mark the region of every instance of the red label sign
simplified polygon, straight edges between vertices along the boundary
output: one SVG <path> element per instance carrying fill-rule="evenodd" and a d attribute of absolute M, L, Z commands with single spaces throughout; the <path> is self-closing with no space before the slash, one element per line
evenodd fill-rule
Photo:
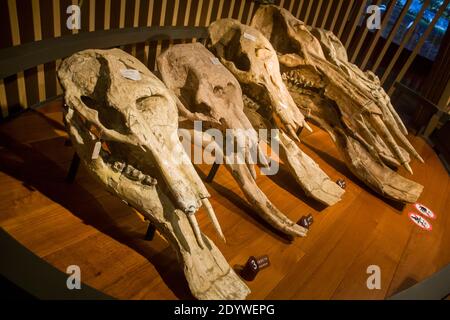
<path fill-rule="evenodd" d="M 432 226 L 426 219 L 419 215 L 414 213 L 409 213 L 409 218 L 417 225 L 423 229 L 430 231 L 432 230 Z"/>
<path fill-rule="evenodd" d="M 423 215 L 432 219 L 435 219 L 435 214 L 430 209 L 423 205 L 419 203 L 417 203 L 414 205 L 417 210 Z"/>

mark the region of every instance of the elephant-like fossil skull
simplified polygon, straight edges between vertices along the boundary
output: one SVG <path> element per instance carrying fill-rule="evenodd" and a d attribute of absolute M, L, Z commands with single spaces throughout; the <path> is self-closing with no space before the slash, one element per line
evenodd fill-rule
<path fill-rule="evenodd" d="M 269 139 L 276 140 L 280 148 L 280 158 L 306 194 L 327 205 L 332 205 L 340 200 L 344 191 L 325 174 L 314 161 L 301 150 L 294 141 L 298 141 L 297 132 L 304 126 L 311 130 L 304 120 L 304 116 L 297 107 L 282 79 L 276 53 L 269 41 L 257 30 L 232 19 L 220 19 L 209 26 L 209 34 L 211 42 L 211 48 L 241 84 L 244 94 L 245 112 L 255 129 L 281 129 L 278 135 L 270 136 Z"/>
<path fill-rule="evenodd" d="M 217 156 L 226 158 L 224 162 L 227 169 L 231 172 L 247 198 L 262 218 L 270 224 L 281 231 L 292 236 L 302 236 L 306 234 L 306 229 L 292 222 L 276 208 L 259 188 L 255 182 L 256 174 L 254 169 L 255 157 L 262 157 L 263 162 L 267 161 L 263 152 L 259 150 L 257 134 L 243 111 L 242 91 L 238 82 L 233 76 L 217 59 L 214 55 L 200 43 L 174 45 L 158 57 L 158 68 L 164 82 L 180 99 L 179 112 L 182 117 L 179 125 L 191 129 L 194 125 L 194 121 L 202 121 L 203 138 L 201 142 L 206 149 L 213 143 L 217 144 L 214 148 Z M 244 141 L 242 149 L 228 153 L 224 144 L 233 140 L 241 137 Z M 240 152 L 242 162 L 238 161 L 239 157 L 235 154 Z M 211 128 L 217 130 L 219 134 L 215 135 Z M 210 139 L 214 134 L 214 140 Z"/>
<path fill-rule="evenodd" d="M 58 71 L 58 77 L 65 91 L 66 107 L 64 111 L 65 123 L 77 153 L 90 172 L 113 194 L 121 198 L 151 221 L 176 251 L 178 260 L 182 266 L 192 293 L 199 299 L 243 299 L 250 291 L 230 267 L 214 243 L 201 233 L 194 215 L 203 204 L 213 218 L 214 213 L 208 200 L 209 194 L 191 163 L 178 138 L 178 116 L 175 98 L 159 79 L 135 58 L 118 49 L 107 50 L 88 50 L 77 53 L 63 61 Z"/>
<path fill-rule="evenodd" d="M 378 79 L 372 72 L 363 72 L 356 66 L 348 61 L 346 51 L 340 40 L 329 31 L 309 27 L 286 10 L 275 6 L 262 6 L 255 12 L 251 25 L 262 32 L 274 47 L 278 54 L 284 80 L 287 84 L 290 92 L 296 103 L 306 116 L 328 132 L 346 160 L 346 164 L 355 175 L 377 192 L 387 197 L 404 202 L 415 202 L 423 190 L 422 186 L 401 176 L 387 166 L 403 166 L 411 173 L 410 154 L 423 161 L 406 137 L 407 131 L 400 118 L 391 104 L 388 96 L 382 88 Z"/>

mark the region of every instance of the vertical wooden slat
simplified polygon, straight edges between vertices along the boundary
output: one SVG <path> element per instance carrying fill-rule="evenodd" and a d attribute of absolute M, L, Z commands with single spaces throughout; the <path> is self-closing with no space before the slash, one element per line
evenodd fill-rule
<path fill-rule="evenodd" d="M 434 17 L 432 21 L 428 26 L 424 33 L 421 37 L 410 56 L 409 56 L 407 60 L 398 74 L 390 88 L 388 92 L 390 94 L 392 94 L 394 89 L 394 84 L 401 81 L 411 65 L 415 58 L 418 54 L 424 43 L 433 29 L 446 8 L 450 2 L 450 0 L 446 0 L 441 6 L 439 10 Z"/>
<path fill-rule="evenodd" d="M 217 20 L 221 18 L 223 10 L 224 2 L 224 0 L 220 0 L 219 5 L 219 6 L 216 18 Z"/>
<path fill-rule="evenodd" d="M 95 31 L 95 0 L 89 0 L 89 31 Z"/>
<path fill-rule="evenodd" d="M 5 118 L 9 115 L 8 108 L 6 93 L 5 87 L 3 79 L 0 79 L 0 106 L 2 117 Z"/>
<path fill-rule="evenodd" d="M 295 16 L 298 18 L 300 18 L 300 14 L 303 7 L 304 1 L 305 0 L 300 0 L 300 4 L 299 2 L 298 6 Z"/>
<path fill-rule="evenodd" d="M 323 0 L 319 0 L 319 2 L 315 9 L 316 11 L 314 16 L 313 21 L 311 25 L 314 27 L 316 26 L 317 20 L 319 16 L 323 2 Z"/>
<path fill-rule="evenodd" d="M 293 11 L 294 5 L 297 0 L 291 0 L 288 10 L 290 12 L 293 14 Z"/>
<path fill-rule="evenodd" d="M 140 0 L 135 0 L 134 14 L 133 19 L 133 27 L 135 27 L 135 28 L 139 26 L 139 20 L 140 4 Z M 133 44 L 132 46 L 131 53 L 132 55 L 136 57 L 136 44 Z"/>
<path fill-rule="evenodd" d="M 361 0 L 357 13 L 353 21 L 353 23 L 351 27 L 350 32 L 345 43 L 345 47 L 348 51 L 351 42 L 352 40 L 358 24 L 362 15 L 364 8 L 366 8 L 366 4 L 368 0 Z"/>
<path fill-rule="evenodd" d="M 160 26 L 164 26 L 165 22 L 166 11 L 167 5 L 167 0 L 162 0 L 162 6 L 160 18 L 160 22 L 159 24 Z M 157 70 L 156 58 L 160 55 L 161 51 L 162 41 L 160 40 L 158 40 L 156 50 L 156 52 L 154 64 L 154 70 Z"/>
<path fill-rule="evenodd" d="M 213 6 L 214 0 L 209 0 L 208 8 L 207 10 L 207 14 L 205 22 L 205 26 L 209 26 L 211 22 L 211 18 Z"/>
<path fill-rule="evenodd" d="M 426 9 L 429 5 L 431 0 L 426 0 L 422 6 L 421 9 L 417 15 L 415 20 L 413 24 L 404 36 L 401 43 L 396 52 L 394 56 L 391 60 L 388 66 L 384 72 L 381 78 L 381 84 L 384 84 L 392 69 L 396 63 L 401 53 L 408 42 L 409 42 L 410 38 L 414 33 L 416 27 L 419 23 L 422 18 L 424 13 Z"/>
<path fill-rule="evenodd" d="M 334 12 L 333 17 L 331 25 L 329 29 L 330 31 L 334 32 L 334 29 L 338 18 L 341 12 L 342 5 L 344 1 L 345 0 L 338 0 L 338 4 L 335 13 Z"/>
<path fill-rule="evenodd" d="M 79 30 L 77 29 L 73 29 L 71 30 L 72 34 L 78 34 Z M 72 0 L 72 5 L 79 5 L 79 4 L 78 0 Z"/>
<path fill-rule="evenodd" d="M 203 0 L 198 0 L 198 4 L 195 18 L 194 25 L 195 26 L 199 26 L 202 12 L 203 6 Z M 193 38 L 192 40 L 193 44 L 195 42 L 197 42 L 197 38 Z"/>
<path fill-rule="evenodd" d="M 54 37 L 60 37 L 61 35 L 60 4 L 60 0 L 54 0 L 52 1 L 53 21 L 53 29 Z M 62 94 L 62 88 L 57 78 L 56 80 L 56 94 L 58 95 Z M 61 60 L 59 59 L 55 61 L 56 69 L 57 70 L 61 62 Z"/>
<path fill-rule="evenodd" d="M 363 30 L 362 34 L 359 38 L 359 40 L 350 60 L 354 64 L 356 60 L 362 46 L 367 36 L 367 34 L 369 30 L 365 24 L 366 20 L 365 18 L 362 26 Z M 377 7 L 381 2 L 381 0 L 377 0 L 376 3 Z M 355 20 L 359 22 L 359 17 Z"/>
<path fill-rule="evenodd" d="M 247 17 L 246 22 L 244 22 L 248 25 L 250 24 L 253 16 L 254 6 L 255 6 L 253 0 L 250 5 L 249 11 Z"/>
<path fill-rule="evenodd" d="M 190 9 L 191 11 L 192 0 L 188 0 L 186 7 L 184 19 L 184 26 L 188 26 L 189 25 Z"/>
<path fill-rule="evenodd" d="M 285 0 L 280 0 L 279 7 L 284 8 L 284 4 Z"/>
<path fill-rule="evenodd" d="M 40 12 L 40 7 L 39 0 L 33 0 L 32 2 L 33 18 L 34 40 L 38 41 L 42 40 L 41 21 Z M 44 65 L 38 65 L 37 68 L 38 91 L 39 101 L 44 101 L 46 98 L 45 84 L 44 71 Z"/>
<path fill-rule="evenodd" d="M 12 40 L 13 46 L 21 44 L 17 12 L 16 0 L 8 0 L 8 9 L 10 20 L 10 24 Z M 17 73 L 17 80 L 19 100 L 20 105 L 24 108 L 28 107 L 26 92 L 26 88 L 24 78 L 24 71 Z"/>
<path fill-rule="evenodd" d="M 314 2 L 313 0 L 310 0 L 308 4 L 307 10 L 306 13 L 304 20 L 304 21 L 307 25 L 308 23 L 309 16 L 312 8 L 312 6 Z"/>
<path fill-rule="evenodd" d="M 396 5 L 396 1 L 391 1 L 387 10 L 383 18 L 383 20 L 381 24 L 380 29 L 377 30 L 373 40 L 372 41 L 370 46 L 366 53 L 363 61 L 360 67 L 363 71 L 365 69 L 370 58 L 377 44 L 382 32 L 386 27 L 388 23 Z"/>
<path fill-rule="evenodd" d="M 331 10 L 333 4 L 333 0 L 328 0 L 328 5 L 325 12 L 324 16 L 321 22 L 319 27 L 322 28 L 324 28 L 326 25 L 327 19 L 328 21 L 329 14 Z M 335 12 L 336 17 L 338 14 L 338 12 Z M 343 0 L 339 1 L 342 2 L 342 1 Z"/>
<path fill-rule="evenodd" d="M 407 0 L 395 24 L 391 30 L 389 35 L 381 51 L 378 55 L 378 57 L 375 63 L 372 68 L 373 71 L 376 72 L 386 52 L 391 44 L 397 33 L 397 31 L 401 24 L 404 18 L 408 12 L 409 8 L 413 2 L 413 0 Z"/>
<path fill-rule="evenodd" d="M 60 0 L 53 0 L 52 2 L 53 20 L 53 24 L 54 36 L 57 37 L 61 36 L 61 32 L 60 13 Z"/>
<path fill-rule="evenodd" d="M 126 2 L 125 0 L 121 0 L 120 5 L 120 15 L 119 24 L 119 28 L 124 28 L 125 24 L 125 20 L 126 6 Z"/>
<path fill-rule="evenodd" d="M 105 0 L 105 5 L 104 26 L 104 30 L 109 30 L 110 28 L 110 20 L 111 4 L 111 0 Z"/>
<path fill-rule="evenodd" d="M 227 17 L 230 18 L 232 18 L 232 16 L 235 4 L 235 0 L 231 0 L 231 2 L 229 10 Z"/>
<path fill-rule="evenodd" d="M 241 2 L 238 15 L 238 19 L 241 23 L 242 21 L 243 13 L 245 5 L 245 0 L 241 0 Z"/>
<path fill-rule="evenodd" d="M 198 0 L 197 12 L 196 13 L 194 24 L 194 26 L 199 26 L 202 12 L 204 1 L 205 0 Z"/>
<path fill-rule="evenodd" d="M 350 14 L 355 1 L 356 0 L 350 0 L 350 2 L 348 6 L 342 21 L 337 35 L 342 41 L 342 38 L 341 38 L 347 24 L 348 18 Z M 359 0 L 361 1 L 363 0 Z"/>
<path fill-rule="evenodd" d="M 149 6 L 147 16 L 147 26 L 151 26 L 152 24 L 153 9 L 154 5 L 154 0 L 149 0 Z M 147 41 L 144 47 L 144 63 L 147 67 L 148 66 L 149 52 L 149 44 Z"/>

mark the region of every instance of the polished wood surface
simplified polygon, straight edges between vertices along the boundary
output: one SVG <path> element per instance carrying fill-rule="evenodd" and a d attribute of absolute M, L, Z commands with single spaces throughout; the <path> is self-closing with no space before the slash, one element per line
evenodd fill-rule
<path fill-rule="evenodd" d="M 205 213 L 201 211 L 198 215 L 201 228 L 218 246 L 231 265 L 237 268 L 245 263 L 249 256 L 269 255 L 271 266 L 261 272 L 253 282 L 247 282 L 252 292 L 248 299 L 383 299 L 424 279 L 449 263 L 450 257 L 450 178 L 435 153 L 420 137 L 409 137 L 426 163 L 412 162 L 414 175 L 410 176 L 401 168 L 401 174 L 424 185 L 425 189 L 419 201 L 432 209 L 437 215 L 431 232 L 422 230 L 409 220 L 408 213 L 415 210 L 412 205 L 403 206 L 383 199 L 369 190 L 351 174 L 340 159 L 332 142 L 324 132 L 316 127 L 312 134 L 302 133 L 302 149 L 312 157 L 333 180 L 344 178 L 348 184 L 343 200 L 334 206 L 327 208 L 307 198 L 285 170 L 273 177 L 259 176 L 257 182 L 261 188 L 281 211 L 295 221 L 310 213 L 315 217 L 308 237 L 289 241 L 258 219 L 229 173 L 221 165 L 213 183 L 206 184 L 212 196 L 211 201 L 227 238 L 226 245 L 217 237 Z M 123 202 L 109 194 L 89 177 L 82 166 L 74 184 L 66 184 L 65 179 L 73 154 L 73 148 L 64 144 L 67 138 L 62 122 L 60 101 L 55 101 L 36 111 L 31 111 L 0 125 L 0 226 L 33 252 L 64 272 L 69 265 L 80 265 L 82 281 L 112 296 L 123 299 L 165 299 L 192 298 L 181 270 L 177 266 L 174 253 L 165 240 L 158 235 L 150 242 L 143 240 L 147 225 Z M 381 267 L 381 290 L 369 290 L 366 285 L 367 269 L 371 264 Z M 198 166 L 199 175 L 205 178 L 211 166 Z"/>

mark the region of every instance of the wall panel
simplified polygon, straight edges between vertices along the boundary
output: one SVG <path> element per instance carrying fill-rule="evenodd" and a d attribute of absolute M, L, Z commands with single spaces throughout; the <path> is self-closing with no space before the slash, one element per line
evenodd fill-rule
<path fill-rule="evenodd" d="M 218 18 L 232 17 L 244 23 L 250 23 L 253 14 L 260 5 L 257 1 L 244 0 L 68 0 L 8 0 L 0 2 L 0 26 L 3 32 L 0 41 L 0 49 L 33 41 L 77 33 L 82 33 L 97 30 L 144 26 L 207 26 Z M 387 39 L 381 38 L 379 32 L 370 33 L 358 22 L 366 18 L 365 9 L 367 3 L 378 3 L 378 0 L 275 0 L 275 3 L 292 12 L 295 16 L 311 25 L 332 30 L 342 41 L 349 50 L 350 59 L 365 68 L 369 68 L 378 74 L 389 87 L 393 81 L 401 81 L 406 78 L 415 58 L 408 58 L 402 45 L 398 48 L 392 45 L 393 38 L 401 23 L 394 24 L 393 30 Z M 56 78 L 56 70 L 59 60 L 35 67 L 0 81 L 0 108 L 3 118 L 61 93 L 61 89 Z M 151 70 L 155 70 L 155 61 L 158 54 L 168 47 L 181 41 L 152 41 L 126 46 L 123 49 L 131 53 L 146 64 Z M 66 27 L 67 14 L 65 9 L 72 4 L 81 4 L 81 30 L 73 32 Z M 388 11 L 383 18 L 383 26 L 387 24 L 388 16 L 392 11 L 394 0 L 388 6 Z M 408 0 L 398 19 L 403 19 L 412 0 Z M 440 60 L 447 61 L 440 55 Z"/>

